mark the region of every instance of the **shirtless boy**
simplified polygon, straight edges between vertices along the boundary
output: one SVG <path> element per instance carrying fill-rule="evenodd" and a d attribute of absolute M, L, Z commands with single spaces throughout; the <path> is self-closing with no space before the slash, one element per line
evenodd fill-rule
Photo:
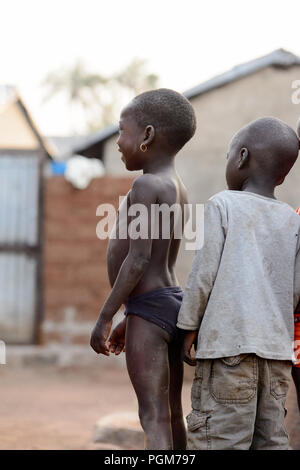
<path fill-rule="evenodd" d="M 126 359 L 128 372 L 138 399 L 140 421 L 145 433 L 147 449 L 186 449 L 186 435 L 182 412 L 181 397 L 183 366 L 180 356 L 180 342 L 176 324 L 182 297 L 182 291 L 178 284 L 174 268 L 181 239 L 174 238 L 175 217 L 170 218 L 170 236 L 166 238 L 162 236 L 160 223 L 154 229 L 159 231 L 159 237 L 154 237 L 151 232 L 154 222 L 151 218 L 151 205 L 156 204 L 179 205 L 182 209 L 179 223 L 184 226 L 184 206 L 187 202 L 186 190 L 175 170 L 174 160 L 177 153 L 194 135 L 196 124 L 195 113 L 187 99 L 177 92 L 165 88 L 139 94 L 121 113 L 119 138 L 117 142 L 124 163 L 129 171 L 143 170 L 143 174 L 135 180 L 131 189 L 120 206 L 114 233 L 118 237 L 110 239 L 108 250 L 108 273 L 112 290 L 101 310 L 91 337 L 91 346 L 98 353 L 109 355 L 109 347 L 107 343 L 113 317 L 124 303 L 126 307 Z M 128 217 L 129 236 L 125 240 L 118 236 L 126 222 L 125 212 L 136 204 L 142 204 L 148 216 L 142 215 L 140 226 L 144 229 L 148 227 L 147 236 L 142 238 L 132 237 L 130 227 L 133 217 Z M 122 333 L 125 326 L 125 320 L 119 328 Z"/>

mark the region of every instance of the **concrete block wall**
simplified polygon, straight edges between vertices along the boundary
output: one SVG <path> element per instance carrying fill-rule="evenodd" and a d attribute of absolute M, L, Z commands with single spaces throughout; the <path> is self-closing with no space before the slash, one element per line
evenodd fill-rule
<path fill-rule="evenodd" d="M 100 240 L 96 235 L 96 226 L 100 219 L 96 214 L 96 209 L 99 204 L 109 203 L 118 208 L 119 196 L 126 195 L 132 184 L 132 178 L 122 177 L 105 177 L 93 180 L 86 190 L 76 190 L 61 177 L 53 177 L 45 180 L 44 238 L 43 276 L 44 280 L 44 312 L 41 328 L 40 340 L 41 344 L 58 343 L 66 345 L 73 344 L 88 344 L 91 329 L 98 315 L 99 310 L 110 290 L 106 268 L 106 260 L 107 240 Z"/>

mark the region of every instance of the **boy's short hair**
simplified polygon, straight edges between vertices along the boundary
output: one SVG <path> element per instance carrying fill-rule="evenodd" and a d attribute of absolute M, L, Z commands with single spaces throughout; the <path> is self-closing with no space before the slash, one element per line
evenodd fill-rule
<path fill-rule="evenodd" d="M 287 124 L 281 120 L 273 117 L 263 117 L 251 122 L 240 131 L 238 137 L 241 146 L 246 146 L 251 151 L 257 155 L 257 161 L 260 167 L 267 172 L 272 175 L 276 180 L 286 176 L 289 172 L 297 159 L 299 150 L 299 139 L 295 131 Z"/>
<path fill-rule="evenodd" d="M 179 151 L 194 135 L 196 128 L 196 119 L 195 112 L 191 104 L 182 94 L 170 89 L 161 88 L 155 90 L 147 91 L 135 97 L 132 102 L 133 106 L 133 112 L 138 123 L 142 128 L 152 124 L 156 130 L 161 132 L 166 138 L 173 151 Z"/>

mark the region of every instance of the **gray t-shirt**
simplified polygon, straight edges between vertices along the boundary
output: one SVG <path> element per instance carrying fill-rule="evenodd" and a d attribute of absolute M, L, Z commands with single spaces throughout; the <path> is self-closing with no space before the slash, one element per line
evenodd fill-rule
<path fill-rule="evenodd" d="M 205 206 L 204 219 L 204 245 L 195 255 L 184 294 L 183 302 L 179 313 L 177 327 L 186 330 L 199 330 L 196 358 L 212 358 L 232 356 L 244 353 L 253 353 L 266 359 L 292 360 L 294 332 L 293 312 L 298 302 L 300 294 L 300 217 L 290 206 L 285 203 L 249 192 L 225 190 L 212 197 Z"/>

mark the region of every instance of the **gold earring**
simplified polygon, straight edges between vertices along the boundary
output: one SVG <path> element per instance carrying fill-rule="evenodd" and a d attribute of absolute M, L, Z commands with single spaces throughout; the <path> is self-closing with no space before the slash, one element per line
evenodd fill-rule
<path fill-rule="evenodd" d="M 146 152 L 147 151 L 147 147 L 146 144 L 142 143 L 140 146 L 140 150 L 143 152 Z"/>

